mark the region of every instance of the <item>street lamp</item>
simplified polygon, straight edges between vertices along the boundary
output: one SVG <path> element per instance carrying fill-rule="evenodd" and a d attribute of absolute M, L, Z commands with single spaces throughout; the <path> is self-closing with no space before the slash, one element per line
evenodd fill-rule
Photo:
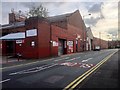
<path fill-rule="evenodd" d="M 90 13 L 88 14 L 83 16 L 83 18 L 84 20 L 84 17 L 89 16 L 92 14 Z"/>
<path fill-rule="evenodd" d="M 82 35 L 83 33 L 82 38 L 82 44 L 83 48 L 82 46 L 83 50 L 84 51 L 86 44 L 85 46 L 86 37 L 85 39 L 86 30 L 86 26 L 83 19 L 84 19 L 84 17 L 92 15 L 90 13 L 88 14 L 83 16 L 82 23 L 83 21 L 83 30 Z M 85 30 L 85 31 L 84 32 L 84 30 Z"/>

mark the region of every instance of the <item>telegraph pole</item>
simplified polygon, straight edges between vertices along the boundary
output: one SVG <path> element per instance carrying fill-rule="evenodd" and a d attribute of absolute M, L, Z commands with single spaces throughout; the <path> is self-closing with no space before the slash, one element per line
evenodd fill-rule
<path fill-rule="evenodd" d="M 101 32 L 99 32 L 99 40 L 100 50 L 101 48 Z"/>

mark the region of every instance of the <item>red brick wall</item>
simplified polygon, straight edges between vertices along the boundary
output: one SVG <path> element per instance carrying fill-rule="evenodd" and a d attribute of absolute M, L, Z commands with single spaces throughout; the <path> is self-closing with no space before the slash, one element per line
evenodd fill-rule
<path fill-rule="evenodd" d="M 78 51 L 82 51 L 86 50 L 86 42 L 85 44 L 86 40 L 86 29 L 83 19 L 82 21 L 82 16 L 81 16 L 79 11 L 78 10 L 76 11 L 69 17 L 68 16 L 68 21 L 69 25 L 71 25 L 79 29 L 74 31 L 75 30 L 71 31 L 73 30 L 70 31 L 75 32 L 80 35 L 82 40 L 81 41 L 77 41 L 81 44 L 77 46 L 81 48 L 78 48 Z M 85 40 L 85 41 L 84 42 L 84 40 Z"/>
<path fill-rule="evenodd" d="M 93 40 L 93 48 L 95 48 L 95 46 L 101 46 L 101 49 L 107 49 L 108 47 L 108 41 L 107 41 L 97 38 L 94 37 Z"/>
<path fill-rule="evenodd" d="M 51 24 L 62 28 L 67 29 L 67 24 L 66 20 L 62 21 L 54 22 Z"/>
<path fill-rule="evenodd" d="M 39 22 L 38 27 L 38 47 L 39 57 L 46 57 L 50 56 L 50 28 L 49 24 L 45 21 L 41 21 L 43 22 Z"/>
<path fill-rule="evenodd" d="M 25 43 L 23 45 L 22 49 L 19 50 L 22 50 L 23 56 L 25 58 L 38 58 L 39 54 L 38 49 L 38 34 L 37 36 L 27 37 L 25 39 Z M 38 20 L 34 18 L 29 18 L 31 19 L 26 20 L 26 27 L 25 25 L 26 30 L 35 29 L 39 30 L 38 29 Z M 31 46 L 31 42 L 34 41 L 35 42 L 35 46 Z"/>
<path fill-rule="evenodd" d="M 38 41 L 37 36 L 33 36 L 31 37 L 27 37 L 24 42 L 22 47 L 18 49 L 23 53 L 23 57 L 26 58 L 31 58 L 29 59 L 34 58 L 38 58 Z M 35 46 L 31 46 L 31 42 L 34 41 L 35 42 Z"/>
<path fill-rule="evenodd" d="M 81 30 L 78 28 L 69 24 L 66 26 L 68 26 L 67 29 L 65 29 L 52 25 L 52 39 L 53 41 L 57 41 L 58 43 L 58 38 L 65 39 L 68 41 L 70 40 L 74 41 L 74 47 L 73 45 L 74 49 L 73 47 L 75 53 L 76 51 L 76 40 L 77 34 L 81 35 L 82 37 L 82 30 Z M 78 43 L 78 51 L 82 51 L 81 42 L 79 38 Z M 52 50 L 52 52 L 56 53 L 55 52 L 57 53 L 58 52 L 58 48 L 56 47 L 55 46 Z M 67 53 L 70 53 L 68 51 L 67 49 Z"/>
<path fill-rule="evenodd" d="M 5 31 L 8 32 L 17 32 L 25 31 L 31 29 L 37 29 L 37 31 L 38 35 L 34 37 L 27 37 L 21 47 L 18 45 L 16 45 L 16 53 L 21 52 L 22 56 L 26 58 L 39 58 L 43 57 L 54 56 L 58 55 L 58 48 L 57 46 L 53 47 L 52 44 L 51 42 L 50 44 L 50 40 L 58 42 L 58 39 L 63 39 L 67 41 L 71 40 L 74 41 L 73 50 L 73 52 L 76 52 L 76 41 L 77 35 L 80 35 L 82 40 L 81 42 L 79 38 L 78 41 L 78 51 L 83 51 L 83 38 L 86 38 L 86 33 L 83 31 L 85 31 L 84 24 L 80 15 L 78 11 L 77 11 L 69 17 L 67 22 L 65 21 L 60 22 L 62 21 L 53 24 L 53 25 L 48 24 L 43 18 L 33 17 L 26 20 L 25 25 L 26 23 L 25 27 L 18 28 L 7 30 Z M 35 47 L 31 47 L 31 42 L 34 41 L 35 41 Z M 67 54 L 68 52 L 69 54 L 68 50 L 69 51 L 67 47 Z M 51 33 L 51 37 L 50 35 Z"/>

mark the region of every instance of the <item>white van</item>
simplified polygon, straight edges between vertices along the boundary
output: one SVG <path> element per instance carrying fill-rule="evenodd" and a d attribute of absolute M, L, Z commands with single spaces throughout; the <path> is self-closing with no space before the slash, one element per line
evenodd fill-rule
<path fill-rule="evenodd" d="M 100 46 L 95 46 L 94 50 L 96 51 L 100 51 Z"/>

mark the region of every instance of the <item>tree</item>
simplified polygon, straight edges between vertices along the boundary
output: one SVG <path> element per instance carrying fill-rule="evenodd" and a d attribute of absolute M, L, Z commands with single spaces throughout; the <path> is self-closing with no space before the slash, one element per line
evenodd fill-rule
<path fill-rule="evenodd" d="M 29 10 L 29 12 L 27 14 L 28 17 L 32 17 L 36 16 L 40 17 L 38 16 L 43 17 L 47 17 L 48 15 L 48 9 L 42 6 L 42 4 L 40 5 L 36 7 L 37 6 L 32 6 Z"/>

